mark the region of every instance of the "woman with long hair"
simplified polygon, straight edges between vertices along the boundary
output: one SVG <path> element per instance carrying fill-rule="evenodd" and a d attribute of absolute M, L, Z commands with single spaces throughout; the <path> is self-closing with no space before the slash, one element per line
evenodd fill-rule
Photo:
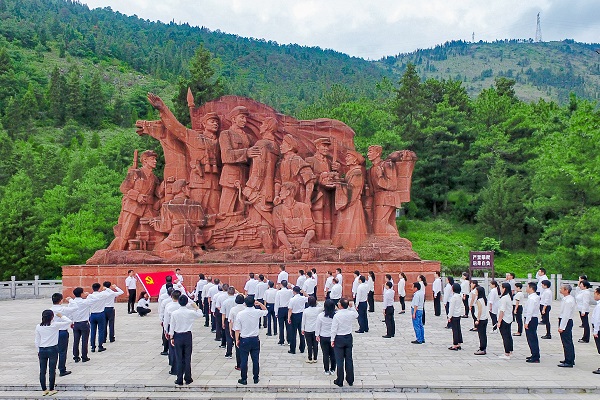
<path fill-rule="evenodd" d="M 59 331 L 67 328 L 71 325 L 72 321 L 60 313 L 56 313 L 57 319 L 54 319 L 55 313 L 51 310 L 45 310 L 42 312 L 41 323 L 35 328 L 35 345 L 38 350 L 38 355 L 40 368 L 39 379 L 44 396 L 56 394 L 55 385 L 56 369 L 58 358 L 58 347 Z M 46 376 L 47 370 L 49 377 L 49 385 L 46 384 Z"/>
<path fill-rule="evenodd" d="M 453 288 L 453 293 L 452 297 L 450 301 L 449 308 L 448 321 L 451 325 L 453 336 L 453 345 L 447 349 L 451 350 L 460 350 L 462 349 L 461 345 L 463 341 L 460 323 L 462 316 L 464 312 L 464 307 L 462 299 L 461 289 L 461 285 L 457 283 L 453 283 L 452 290 Z"/>
<path fill-rule="evenodd" d="M 336 364 L 334 351 L 331 345 L 331 328 L 335 312 L 336 302 L 330 299 L 327 299 L 324 304 L 324 309 L 317 317 L 315 332 L 316 339 L 320 344 L 323 356 L 324 375 L 333 375 L 336 368 Z"/>
<path fill-rule="evenodd" d="M 453 295 L 453 289 L 454 279 L 452 276 L 448 276 L 447 278 L 446 276 L 446 284 L 444 288 L 443 300 L 445 309 L 446 315 L 449 315 L 449 309 L 450 301 Z M 446 326 L 446 329 L 451 329 L 451 324 L 449 320 Z"/>
<path fill-rule="evenodd" d="M 500 289 L 498 284 L 494 279 L 490 283 L 490 288 L 488 302 L 489 309 L 489 313 L 492 324 L 492 333 L 497 333 L 497 327 L 498 317 L 497 319 L 498 312 L 500 293 Z"/>
<path fill-rule="evenodd" d="M 147 314 L 151 312 L 149 300 L 149 295 L 144 291 L 142 292 L 141 292 L 139 297 L 136 309 L 137 313 L 142 317 L 147 315 Z"/>
<path fill-rule="evenodd" d="M 399 275 L 398 289 L 398 293 L 399 299 L 401 306 L 401 310 L 398 314 L 404 314 L 405 312 L 405 301 L 406 291 L 405 287 L 407 278 L 405 274 L 402 271 Z"/>
<path fill-rule="evenodd" d="M 420 291 L 424 292 L 423 293 L 423 298 L 425 303 L 425 289 L 427 285 L 426 277 L 425 276 L 421 274 L 422 275 L 418 275 L 417 280 L 420 284 Z M 423 325 L 425 325 L 425 306 L 423 306 L 422 321 Z"/>
<path fill-rule="evenodd" d="M 470 279 L 470 290 L 468 298 L 469 298 L 469 304 L 471 313 L 473 320 L 473 328 L 470 329 L 470 331 L 477 331 L 478 328 L 476 323 L 475 322 L 477 318 L 475 312 L 476 308 L 475 306 L 475 302 L 478 298 L 477 288 L 479 285 L 478 286 L 478 281 L 474 279 Z"/>
<path fill-rule="evenodd" d="M 477 299 L 475 302 L 476 312 L 476 316 L 475 325 L 477 329 L 478 334 L 480 343 L 479 350 L 474 353 L 476 355 L 485 355 L 487 346 L 487 329 L 489 313 L 488 302 L 485 293 L 485 289 L 481 286 L 477 286 L 475 290 L 476 290 L 477 294 Z"/>
<path fill-rule="evenodd" d="M 302 320 L 301 325 L 302 333 L 305 337 L 308 353 L 307 363 L 317 363 L 318 347 L 316 336 L 316 327 L 318 315 L 322 312 L 322 307 L 317 307 L 317 302 L 314 296 L 308 297 L 307 306 L 302 314 Z"/>
<path fill-rule="evenodd" d="M 368 299 L 367 297 L 368 307 L 368 312 L 375 312 L 374 290 L 375 279 L 375 275 L 373 271 L 369 271 L 368 273 L 368 277 L 367 282 L 369 286 Z"/>
<path fill-rule="evenodd" d="M 512 312 L 513 308 L 512 299 L 513 298 L 510 283 L 504 282 L 501 286 L 502 293 L 500 299 L 498 319 L 498 327 L 502 336 L 505 353 L 500 355 L 499 358 L 507 360 L 510 360 L 513 350 L 513 339 L 511 333 L 511 325 L 513 320 L 513 316 Z"/>

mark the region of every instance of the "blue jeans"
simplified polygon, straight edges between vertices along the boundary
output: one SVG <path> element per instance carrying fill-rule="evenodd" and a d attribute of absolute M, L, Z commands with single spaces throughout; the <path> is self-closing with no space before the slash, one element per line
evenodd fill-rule
<path fill-rule="evenodd" d="M 105 334 L 106 318 L 104 312 L 98 312 L 90 314 L 90 323 L 91 331 L 90 336 L 91 348 L 94 349 L 96 348 L 96 334 L 98 331 L 98 346 L 101 347 L 106 341 Z"/>
<path fill-rule="evenodd" d="M 417 310 L 416 313 L 416 318 L 412 319 L 413 327 L 415 332 L 416 338 L 416 340 L 422 343 L 426 342 L 425 341 L 424 336 L 424 329 L 422 321 L 422 318 L 423 310 Z M 411 312 L 414 313 L 414 308 L 411 308 Z"/>

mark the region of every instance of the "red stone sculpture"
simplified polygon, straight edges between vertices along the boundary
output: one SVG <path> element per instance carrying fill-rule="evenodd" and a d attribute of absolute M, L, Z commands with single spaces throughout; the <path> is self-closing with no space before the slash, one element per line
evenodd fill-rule
<path fill-rule="evenodd" d="M 355 150 L 352 130 L 340 121 L 325 119 L 302 121 L 278 113 L 268 106 L 247 98 L 226 96 L 198 107 L 194 107 L 192 95 L 188 94 L 192 128 L 183 127 L 158 95 L 148 94 L 149 101 L 160 113 L 160 121 L 137 121 L 137 134 L 151 136 L 160 142 L 165 156 L 164 179 L 161 183 L 152 171 L 156 164 L 156 154 L 147 150 L 141 155 L 142 168 L 137 168 L 137 157 L 121 187 L 124 197 L 119 223 L 115 228 L 115 239 L 107 249 L 98 251 L 87 263 L 92 264 L 223 262 L 241 258 L 248 262 L 315 261 L 348 261 L 419 260 L 409 241 L 399 237 L 395 222 L 395 210 L 410 199 L 411 178 L 416 156 L 407 150 L 393 152 L 383 161 L 381 146 L 371 146 L 367 154 L 372 165 L 367 171 L 364 157 Z"/>

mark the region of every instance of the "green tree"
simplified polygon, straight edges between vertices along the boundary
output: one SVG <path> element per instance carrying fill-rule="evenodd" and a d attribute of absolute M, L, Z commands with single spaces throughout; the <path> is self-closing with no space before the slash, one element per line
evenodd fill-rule
<path fill-rule="evenodd" d="M 179 77 L 177 93 L 173 99 L 174 107 L 174 113 L 177 118 L 182 124 L 186 125 L 190 123 L 190 117 L 187 99 L 188 88 L 190 88 L 193 95 L 196 106 L 201 105 L 206 102 L 217 98 L 224 94 L 224 85 L 221 77 L 217 75 L 214 66 L 214 60 L 211 53 L 202 45 L 199 46 L 190 62 L 189 67 L 190 78 Z"/>
<path fill-rule="evenodd" d="M 50 78 L 50 82 L 48 87 L 47 98 L 49 104 L 49 108 L 51 116 L 55 121 L 58 126 L 62 126 L 66 120 L 66 106 L 68 101 L 67 86 L 65 77 L 61 74 L 59 68 L 55 67 L 52 72 Z"/>
<path fill-rule="evenodd" d="M 89 126 L 94 129 L 98 129 L 101 127 L 107 106 L 105 97 L 102 88 L 101 74 L 97 71 L 93 76 L 86 98 L 85 105 L 85 109 L 86 121 Z"/>
<path fill-rule="evenodd" d="M 81 87 L 80 72 L 78 66 L 72 65 L 69 70 L 66 81 L 67 92 L 66 115 L 66 119 L 73 119 L 79 122 L 81 122 L 83 115 L 83 100 Z"/>

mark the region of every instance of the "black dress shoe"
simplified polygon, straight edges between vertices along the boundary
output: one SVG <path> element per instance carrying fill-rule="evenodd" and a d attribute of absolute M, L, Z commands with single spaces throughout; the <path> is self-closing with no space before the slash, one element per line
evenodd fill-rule
<path fill-rule="evenodd" d="M 115 338 L 111 338 L 109 341 L 112 343 L 115 342 Z"/>
<path fill-rule="evenodd" d="M 102 352 L 108 350 L 104 347 L 100 346 L 98 349 L 98 352 Z"/>
<path fill-rule="evenodd" d="M 353 381 L 352 383 L 348 382 L 349 387 L 350 386 L 353 386 Z"/>
<path fill-rule="evenodd" d="M 578 343 L 589 343 L 589 340 L 580 339 L 579 338 Z"/>
<path fill-rule="evenodd" d="M 160 353 L 160 355 L 167 356 L 168 356 L 168 351 L 164 351 Z"/>
<path fill-rule="evenodd" d="M 86 362 L 90 361 L 90 358 L 86 357 L 82 357 L 82 362 Z"/>
<path fill-rule="evenodd" d="M 574 365 L 565 363 L 562 363 L 558 364 L 558 367 L 571 368 L 573 368 L 573 366 Z"/>
<path fill-rule="evenodd" d="M 73 372 L 66 370 L 64 371 L 59 373 L 60 378 L 61 377 L 69 375 Z"/>
<path fill-rule="evenodd" d="M 177 373 L 172 371 L 169 371 L 169 374 L 172 375 L 177 375 Z"/>
<path fill-rule="evenodd" d="M 540 360 L 539 359 L 535 359 L 529 358 L 525 361 L 528 363 L 540 363 Z"/>
<path fill-rule="evenodd" d="M 183 385 L 183 382 L 182 381 L 178 381 L 176 380 L 173 382 L 177 385 Z"/>
<path fill-rule="evenodd" d="M 267 332 L 266 336 L 272 336 L 272 334 L 268 333 Z"/>
<path fill-rule="evenodd" d="M 599 369 L 592 371 L 592 373 L 596 374 L 600 374 L 600 367 Z"/>
<path fill-rule="evenodd" d="M 417 341 L 419 340 L 415 340 L 410 342 L 413 344 L 421 344 L 424 342 Z"/>
<path fill-rule="evenodd" d="M 355 333 L 359 333 L 360 334 L 365 333 L 365 331 L 358 330 L 356 331 L 355 332 Z"/>
<path fill-rule="evenodd" d="M 258 384 L 259 382 L 259 378 L 254 378 L 256 379 L 253 379 L 254 384 Z"/>
<path fill-rule="evenodd" d="M 238 383 L 243 385 L 247 385 L 247 380 L 244 379 L 240 379 L 239 378 Z"/>
<path fill-rule="evenodd" d="M 93 354 L 96 350 L 96 348 L 94 347 L 93 348 L 92 346 L 91 351 Z"/>
<path fill-rule="evenodd" d="M 343 387 L 343 383 L 341 383 L 336 380 L 334 380 L 333 383 L 339 387 Z"/>
<path fill-rule="evenodd" d="M 296 352 L 291 350 L 288 350 L 288 353 L 291 354 L 296 354 Z"/>
<path fill-rule="evenodd" d="M 79 357 L 74 357 L 73 359 L 75 363 L 77 363 L 81 361 L 81 358 Z"/>
<path fill-rule="evenodd" d="M 388 335 L 384 335 L 381 337 L 386 338 L 392 338 L 392 336 Z"/>
<path fill-rule="evenodd" d="M 551 335 L 545 335 L 540 338 L 542 339 L 551 339 Z"/>
<path fill-rule="evenodd" d="M 188 385 L 192 383 L 193 381 L 193 379 L 188 380 L 190 381 L 185 381 L 185 384 Z"/>

